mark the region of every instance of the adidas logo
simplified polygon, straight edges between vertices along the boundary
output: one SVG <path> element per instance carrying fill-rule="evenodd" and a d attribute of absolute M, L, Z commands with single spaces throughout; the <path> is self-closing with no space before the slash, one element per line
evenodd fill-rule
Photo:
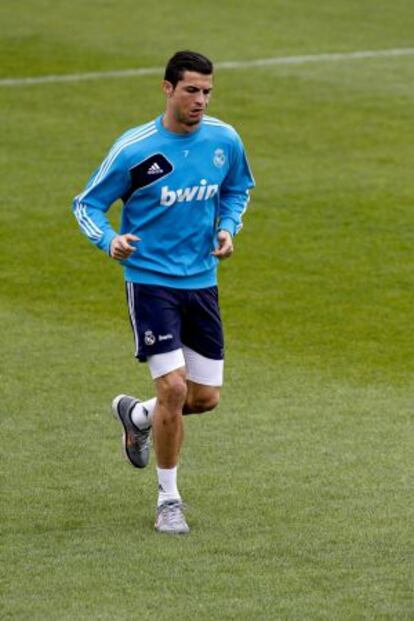
<path fill-rule="evenodd" d="M 160 174 L 164 172 L 162 168 L 155 162 L 156 163 L 153 163 L 147 171 L 147 174 L 153 175 L 156 174 Z"/>

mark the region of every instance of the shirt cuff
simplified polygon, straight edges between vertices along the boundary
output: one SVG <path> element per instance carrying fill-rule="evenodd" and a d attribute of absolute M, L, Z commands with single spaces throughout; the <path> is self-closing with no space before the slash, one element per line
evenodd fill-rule
<path fill-rule="evenodd" d="M 104 233 L 104 234 L 99 241 L 98 240 L 97 246 L 109 255 L 110 253 L 111 241 L 118 235 L 113 230 L 109 230 Z"/>
<path fill-rule="evenodd" d="M 224 230 L 228 231 L 231 235 L 233 238 L 236 232 L 236 226 L 233 220 L 229 218 L 224 218 L 219 222 L 218 229 L 219 230 Z"/>

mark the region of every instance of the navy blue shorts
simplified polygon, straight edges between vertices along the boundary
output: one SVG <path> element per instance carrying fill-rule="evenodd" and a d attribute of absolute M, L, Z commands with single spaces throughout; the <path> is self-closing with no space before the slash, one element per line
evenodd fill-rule
<path fill-rule="evenodd" d="M 154 285 L 139 284 L 127 281 L 126 288 L 128 305 L 131 324 L 134 335 L 136 348 L 135 355 L 143 363 L 149 356 L 179 349 L 184 345 L 205 357 L 216 360 L 222 360 L 224 356 L 224 344 L 223 333 L 218 301 L 218 291 L 217 286 L 192 290 L 186 290 Z"/>

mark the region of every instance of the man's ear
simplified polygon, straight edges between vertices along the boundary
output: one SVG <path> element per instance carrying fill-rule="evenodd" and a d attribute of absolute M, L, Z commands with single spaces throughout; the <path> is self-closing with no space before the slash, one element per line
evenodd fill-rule
<path fill-rule="evenodd" d="M 162 89 L 165 94 L 167 97 L 171 97 L 174 91 L 174 88 L 172 83 L 166 80 L 163 80 L 162 85 Z"/>

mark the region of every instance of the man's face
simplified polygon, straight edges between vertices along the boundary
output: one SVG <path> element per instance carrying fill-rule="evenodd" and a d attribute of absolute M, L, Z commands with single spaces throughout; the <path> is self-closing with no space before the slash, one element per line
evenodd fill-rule
<path fill-rule="evenodd" d="M 163 87 L 167 97 L 167 111 L 172 114 L 176 122 L 189 128 L 196 125 L 200 122 L 208 104 L 212 90 L 213 76 L 190 71 L 185 71 L 182 79 L 178 82 L 174 88 L 170 82 L 164 81 Z"/>

